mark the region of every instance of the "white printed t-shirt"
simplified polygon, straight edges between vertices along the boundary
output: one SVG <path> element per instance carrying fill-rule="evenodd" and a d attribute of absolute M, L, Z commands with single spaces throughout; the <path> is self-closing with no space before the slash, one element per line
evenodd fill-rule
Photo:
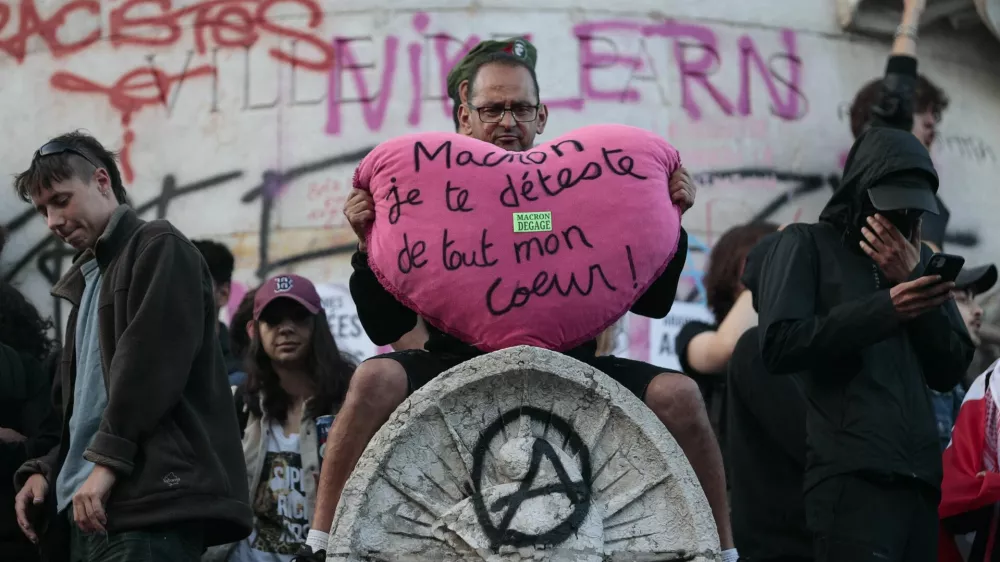
<path fill-rule="evenodd" d="M 253 491 L 252 504 L 255 516 L 254 530 L 249 537 L 240 542 L 229 558 L 229 562 L 290 562 L 305 541 L 309 530 L 306 508 L 306 497 L 302 480 L 303 475 L 298 434 L 285 435 L 281 423 L 271 422 L 268 433 L 266 454 L 263 464 L 263 469 L 257 489 Z"/>

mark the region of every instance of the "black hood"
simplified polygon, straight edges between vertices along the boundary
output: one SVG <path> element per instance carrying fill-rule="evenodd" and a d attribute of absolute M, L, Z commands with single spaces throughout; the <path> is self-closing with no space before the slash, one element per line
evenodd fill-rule
<path fill-rule="evenodd" d="M 841 183 L 821 213 L 818 220 L 831 224 L 846 235 L 859 223 L 868 195 L 867 191 L 889 175 L 905 173 L 922 176 L 936 195 L 938 187 L 938 178 L 928 151 L 911 132 L 878 126 L 862 134 L 853 145 L 846 162 Z"/>

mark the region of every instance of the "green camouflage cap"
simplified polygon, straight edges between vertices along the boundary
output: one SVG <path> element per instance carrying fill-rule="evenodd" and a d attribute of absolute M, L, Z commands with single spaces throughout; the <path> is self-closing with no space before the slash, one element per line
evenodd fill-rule
<path fill-rule="evenodd" d="M 537 50 L 528 40 L 522 37 L 513 37 L 500 41 L 492 40 L 482 41 L 465 56 L 449 73 L 447 77 L 447 88 L 449 98 L 458 103 L 459 99 L 459 87 L 462 82 L 471 78 L 469 74 L 472 69 L 482 58 L 498 52 L 505 52 L 517 58 L 523 59 L 534 70 L 537 59 Z"/>

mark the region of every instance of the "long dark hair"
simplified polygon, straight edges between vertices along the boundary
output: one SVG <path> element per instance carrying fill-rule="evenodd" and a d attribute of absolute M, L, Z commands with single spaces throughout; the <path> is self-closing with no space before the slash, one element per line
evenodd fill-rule
<path fill-rule="evenodd" d="M 351 358 L 340 351 L 331 332 L 324 311 L 312 316 L 311 348 L 307 368 L 309 377 L 315 386 L 315 393 L 306 404 L 306 414 L 313 418 L 331 413 L 342 404 L 351 377 L 357 365 Z M 286 419 L 291 400 L 281 385 L 279 377 L 273 368 L 271 360 L 264 350 L 259 334 L 252 339 L 246 358 L 248 402 L 249 409 L 259 417 L 263 412 L 283 423 Z"/>
<path fill-rule="evenodd" d="M 231 354 L 240 361 L 240 365 L 245 366 L 246 360 L 249 355 L 249 350 L 251 346 L 251 339 L 247 331 L 247 323 L 253 319 L 253 311 L 255 295 L 258 288 L 252 288 L 247 291 L 236 309 L 230 319 L 229 341 Z"/>
<path fill-rule="evenodd" d="M 18 351 L 43 362 L 55 348 L 55 343 L 49 334 L 53 327 L 52 319 L 44 319 L 35 307 L 15 288 L 6 282 L 0 282 L 0 341 Z"/>
<path fill-rule="evenodd" d="M 756 222 L 734 227 L 725 232 L 714 245 L 710 253 L 703 281 L 705 287 L 708 306 L 719 323 L 726 317 L 738 297 L 741 284 L 740 278 L 748 254 L 761 238 L 777 230 L 778 226 L 768 222 Z"/>

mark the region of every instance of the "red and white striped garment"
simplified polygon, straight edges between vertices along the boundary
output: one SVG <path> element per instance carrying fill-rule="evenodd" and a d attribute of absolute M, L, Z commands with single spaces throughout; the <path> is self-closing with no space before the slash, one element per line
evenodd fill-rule
<path fill-rule="evenodd" d="M 1000 360 L 977 378 L 969 390 L 962 404 L 952 434 L 952 438 L 943 455 L 942 498 L 938 509 L 941 522 L 939 546 L 939 562 L 989 562 L 1000 561 L 1000 546 L 997 535 L 1000 503 L 1000 406 Z"/>

